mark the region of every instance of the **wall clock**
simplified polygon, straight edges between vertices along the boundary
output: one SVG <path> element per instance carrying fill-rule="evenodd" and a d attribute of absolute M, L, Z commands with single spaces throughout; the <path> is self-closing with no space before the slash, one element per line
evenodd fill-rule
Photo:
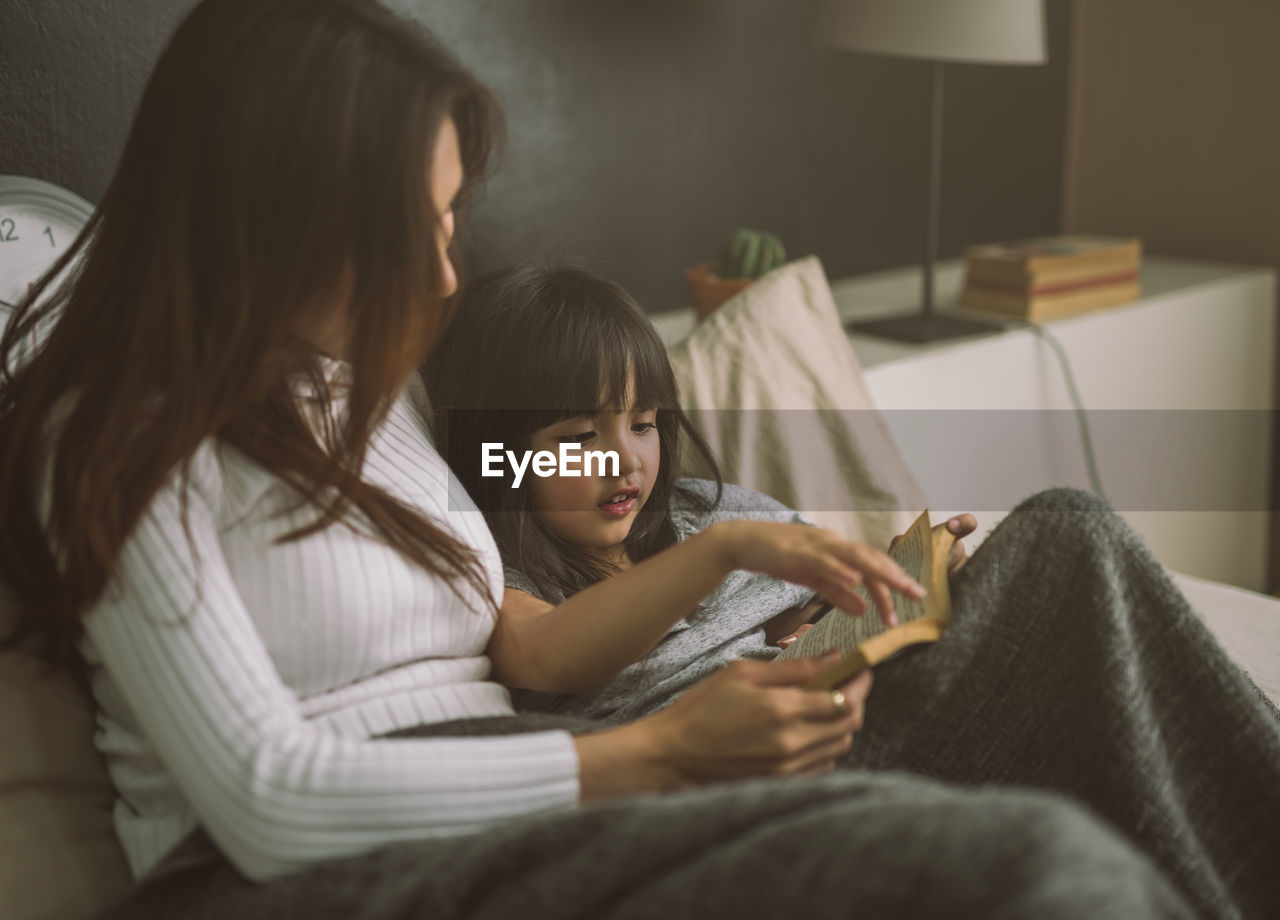
<path fill-rule="evenodd" d="M 93 206 L 76 194 L 51 183 L 31 178 L 0 175 L 0 326 L 7 320 L 9 314 L 28 289 L 72 244 L 93 212 Z"/>

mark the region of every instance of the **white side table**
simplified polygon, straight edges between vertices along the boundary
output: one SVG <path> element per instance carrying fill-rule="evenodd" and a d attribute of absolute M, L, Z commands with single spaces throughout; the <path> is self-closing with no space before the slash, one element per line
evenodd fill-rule
<path fill-rule="evenodd" d="M 1133 303 L 1051 323 L 1046 327 L 1064 347 L 1089 419 L 1102 488 L 1168 568 L 1257 590 L 1265 589 L 1271 473 L 1276 276 L 1273 270 L 1148 256 L 1142 272 L 1144 298 Z M 850 339 L 865 368 L 870 389 L 931 501 L 953 512 L 972 504 L 986 531 L 1025 494 L 1053 485 L 1090 486 L 1081 441 L 1064 378 L 1049 345 L 1024 328 L 993 336 L 938 346 L 909 346 L 856 336 Z M 832 286 L 843 317 L 850 318 L 894 312 L 915 303 L 918 271 L 883 272 Z M 960 263 L 950 263 L 939 273 L 938 288 L 954 299 L 963 278 Z"/>
<path fill-rule="evenodd" d="M 1050 323 L 1046 328 L 1064 347 L 1088 416 L 1102 488 L 1167 567 L 1256 590 L 1265 589 L 1272 466 L 1271 422 L 1277 278 L 1275 270 L 1150 256 L 1144 260 L 1141 301 Z M 850 337 L 874 398 L 937 514 L 973 510 L 980 519 L 980 538 L 1027 494 L 1055 485 L 1090 487 L 1082 443 L 1063 374 L 1049 345 L 1022 327 L 982 338 L 927 345 L 902 344 L 856 335 Z M 919 294 L 919 268 L 906 268 L 839 280 L 832 287 L 841 315 L 849 321 L 914 310 Z M 943 306 L 954 301 L 963 278 L 960 261 L 939 264 L 936 282 Z M 689 310 L 654 317 L 665 341 L 676 342 L 693 326 Z"/>

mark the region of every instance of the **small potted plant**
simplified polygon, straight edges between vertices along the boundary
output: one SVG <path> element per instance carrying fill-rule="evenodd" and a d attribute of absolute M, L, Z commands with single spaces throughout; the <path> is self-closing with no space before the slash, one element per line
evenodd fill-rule
<path fill-rule="evenodd" d="M 701 321 L 728 299 L 768 272 L 784 263 L 786 259 L 783 245 L 776 235 L 762 231 L 742 228 L 733 231 L 727 240 L 718 263 L 702 263 L 689 267 L 685 273 L 697 317 Z"/>

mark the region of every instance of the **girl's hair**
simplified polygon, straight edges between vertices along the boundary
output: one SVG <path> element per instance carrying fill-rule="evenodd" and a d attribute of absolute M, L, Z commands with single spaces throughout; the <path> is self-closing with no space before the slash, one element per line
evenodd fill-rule
<path fill-rule="evenodd" d="M 494 97 L 428 33 L 371 0 L 204 0 L 175 32 L 149 79 L 117 170 L 101 203 L 74 246 L 22 301 L 0 341 L 0 575 L 19 603 L 19 619 L 6 644 L 29 640 L 52 660 L 73 662 L 83 614 L 103 592 L 124 543 L 158 490 L 176 472 L 187 483 L 191 456 L 207 437 L 233 447 L 296 488 L 316 519 L 279 539 L 292 540 L 353 519 L 464 596 L 463 584 L 490 596 L 476 554 L 417 512 L 359 477 L 371 434 L 446 322 L 442 261 L 437 255 L 442 220 L 431 198 L 430 164 L 438 133 L 449 118 L 457 127 L 467 186 L 485 174 L 502 124 Z M 293 330 L 344 305 L 350 375 L 344 419 L 314 433 L 297 399 L 298 379 L 309 380 L 324 419 L 333 398 L 316 351 L 296 338 Z M 21 358 L 26 340 L 58 318 L 30 361 Z"/>
<path fill-rule="evenodd" d="M 722 482 L 712 453 L 679 406 L 675 378 L 662 341 L 636 301 L 619 285 L 586 270 L 524 266 L 488 274 L 471 284 L 460 299 L 452 323 L 422 367 L 438 442 L 454 473 L 484 514 L 506 564 L 522 572 L 544 597 L 570 595 L 612 573 L 611 568 L 554 535 L 532 510 L 527 488 L 513 489 L 504 477 L 481 477 L 482 443 L 499 441 L 507 450 L 529 451 L 533 433 L 560 420 L 623 406 L 630 390 L 635 408 L 656 409 L 660 446 L 660 466 L 652 492 L 624 543 L 629 556 L 638 562 L 677 541 L 669 510 L 678 475 L 682 436 L 716 480 L 716 503 Z"/>

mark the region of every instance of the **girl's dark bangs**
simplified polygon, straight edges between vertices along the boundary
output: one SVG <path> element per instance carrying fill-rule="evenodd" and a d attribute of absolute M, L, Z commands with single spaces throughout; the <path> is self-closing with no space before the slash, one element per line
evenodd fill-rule
<path fill-rule="evenodd" d="M 518 436 L 527 438 L 535 431 L 574 417 L 593 415 L 631 403 L 641 409 L 674 409 L 676 392 L 664 345 L 637 303 L 615 285 L 572 268 L 554 271 L 526 268 L 480 280 L 467 297 L 454 332 L 465 328 L 481 336 L 481 329 L 500 320 L 505 326 L 500 332 L 488 328 L 483 334 L 498 337 L 497 350 L 509 358 L 495 369 L 485 385 L 488 404 L 521 408 Z M 480 310 L 485 319 L 465 313 Z M 485 312 L 490 300 L 495 306 Z"/>
<path fill-rule="evenodd" d="M 631 407 L 641 409 L 669 409 L 675 406 L 675 393 L 671 371 L 664 347 L 644 317 L 636 317 L 627 310 L 613 330 L 614 334 L 607 337 L 600 367 L 603 403 L 598 409 L 625 406 L 631 395 Z M 634 379 L 634 393 L 628 392 Z"/>
<path fill-rule="evenodd" d="M 523 433 L 527 436 L 538 430 L 570 418 L 595 415 L 600 410 L 602 378 L 610 394 L 616 385 L 616 374 L 609 370 L 614 363 L 612 353 L 605 355 L 599 347 L 592 347 L 588 335 L 555 343 L 555 347 L 545 351 L 534 379 L 511 380 L 510 404 L 526 406 Z M 625 393 L 625 371 L 621 390 Z"/>
<path fill-rule="evenodd" d="M 568 346 L 556 357 L 562 364 L 549 375 L 549 398 L 539 408 L 555 416 L 555 420 L 584 415 L 593 415 L 600 409 L 602 380 L 606 383 L 606 387 L 611 393 L 617 376 L 611 368 L 615 361 L 614 355 L 593 347 L 587 342 L 564 342 Z M 623 388 L 625 392 L 625 370 Z"/>

